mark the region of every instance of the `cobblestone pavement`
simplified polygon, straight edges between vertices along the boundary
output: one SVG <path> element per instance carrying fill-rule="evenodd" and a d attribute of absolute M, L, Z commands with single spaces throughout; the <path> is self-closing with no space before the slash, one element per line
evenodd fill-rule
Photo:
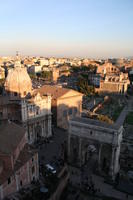
<path fill-rule="evenodd" d="M 91 173 L 93 172 L 89 172 L 89 167 L 87 166 L 91 164 L 89 162 L 88 165 L 84 167 L 84 172 L 82 173 L 80 169 L 74 167 L 70 167 L 71 174 L 71 178 L 72 184 L 76 186 L 81 188 L 81 181 L 85 180 L 87 177 L 88 183 L 89 183 L 91 179 L 93 183 L 96 190 L 97 189 L 102 194 L 109 197 L 113 197 L 118 199 L 121 200 L 127 200 L 127 196 L 126 193 L 121 192 L 117 190 L 114 188 L 113 187 L 113 186 L 108 184 L 104 182 L 104 178 L 100 176 L 98 176 L 94 174 Z M 133 200 L 133 196 L 128 195 L 128 200 Z"/>
<path fill-rule="evenodd" d="M 68 133 L 62 129 L 56 128 L 54 130 L 54 134 L 52 138 L 50 139 L 49 143 L 42 143 L 44 144 L 40 145 L 39 152 L 39 159 L 41 163 L 45 164 L 50 163 L 54 158 L 54 160 L 59 158 L 61 155 L 61 145 L 64 141 L 68 141 L 67 140 Z"/>
<path fill-rule="evenodd" d="M 80 169 L 74 167 L 70 167 L 71 178 L 70 181 L 73 185 L 79 188 L 81 187 L 81 183 L 87 176 L 89 182 L 91 177 L 96 189 L 100 189 L 100 192 L 106 196 L 114 197 L 119 199 L 120 200 L 127 200 L 126 195 L 126 194 L 117 190 L 113 188 L 113 186 L 106 183 L 104 183 L 104 178 L 96 175 L 92 174 L 92 170 L 95 166 L 89 161 L 87 165 L 84 168 L 83 172 L 82 173 Z M 61 145 L 64 141 L 68 141 L 67 140 L 68 133 L 61 129 L 58 128 L 54 129 L 54 135 L 50 141 L 49 143 L 45 143 L 40 146 L 39 153 L 39 159 L 43 164 L 50 163 L 54 160 L 59 158 L 61 154 Z M 78 198 L 80 200 L 93 200 L 94 198 L 95 197 L 92 198 L 88 193 L 88 196 L 83 198 L 83 194 L 80 193 Z M 71 197 L 72 194 L 69 194 L 67 200 L 72 200 L 78 197 L 75 196 L 75 198 Z M 128 196 L 128 200 L 133 200 L 133 196 Z M 96 200 L 101 198 L 95 198 Z"/>

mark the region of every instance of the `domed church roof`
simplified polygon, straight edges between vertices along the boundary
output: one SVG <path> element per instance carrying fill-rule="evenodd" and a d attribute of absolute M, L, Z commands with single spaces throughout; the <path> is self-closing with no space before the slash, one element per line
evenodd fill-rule
<path fill-rule="evenodd" d="M 11 96 L 18 96 L 23 98 L 24 97 L 29 93 L 31 93 L 32 89 L 32 83 L 30 78 L 27 72 L 27 69 L 24 67 L 22 67 L 20 61 L 16 60 L 18 61 L 15 62 L 14 69 L 9 70 L 9 72 L 6 79 L 5 84 L 5 91 L 11 94 L 13 95 Z"/>

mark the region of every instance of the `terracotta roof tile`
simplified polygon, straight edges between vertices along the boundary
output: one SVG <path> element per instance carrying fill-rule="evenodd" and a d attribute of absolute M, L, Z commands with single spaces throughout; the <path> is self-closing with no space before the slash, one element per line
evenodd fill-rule
<path fill-rule="evenodd" d="M 48 94 L 48 93 L 52 95 L 51 96 L 55 99 L 59 98 L 71 91 L 76 94 L 76 93 L 82 95 L 82 94 L 74 90 L 65 88 L 61 88 L 57 86 L 45 85 L 44 86 L 40 88 L 35 90 L 35 92 L 39 92 L 41 95 Z"/>
<path fill-rule="evenodd" d="M 0 121 L 0 152 L 4 153 L 5 154 L 11 154 L 16 148 L 19 144 L 21 140 L 24 136 L 25 132 L 25 129 L 23 127 L 19 126 L 16 124 L 12 122 L 8 121 Z"/>

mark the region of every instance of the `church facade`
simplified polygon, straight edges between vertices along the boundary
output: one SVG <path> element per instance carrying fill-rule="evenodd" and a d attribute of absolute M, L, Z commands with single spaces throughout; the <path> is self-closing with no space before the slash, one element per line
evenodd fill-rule
<path fill-rule="evenodd" d="M 4 93 L 0 98 L 0 118 L 3 119 L 7 119 L 22 125 L 26 130 L 27 135 L 27 139 L 29 143 L 33 143 L 42 137 L 49 137 L 52 135 L 51 128 L 51 98 L 50 94 L 46 94 L 45 91 L 41 94 L 32 89 L 32 83 L 30 78 L 25 67 L 21 65 L 21 64 L 18 58 L 16 61 L 13 69 L 9 70 L 5 83 L 5 89 Z"/>

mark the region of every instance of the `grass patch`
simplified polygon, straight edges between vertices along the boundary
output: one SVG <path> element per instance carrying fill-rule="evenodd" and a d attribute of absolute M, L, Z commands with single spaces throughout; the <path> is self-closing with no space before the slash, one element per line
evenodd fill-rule
<path fill-rule="evenodd" d="M 103 108 L 100 109 L 96 112 L 101 115 L 108 116 L 108 118 L 112 119 L 114 122 L 116 121 L 122 111 L 124 107 L 124 105 L 118 105 L 118 103 L 110 104 L 112 103 L 108 104 L 110 103 L 106 104 L 104 104 Z"/>
<path fill-rule="evenodd" d="M 126 123 L 130 125 L 133 125 L 133 112 L 131 112 L 126 116 L 125 123 Z"/>
<path fill-rule="evenodd" d="M 121 106 L 117 108 L 114 112 L 112 116 L 112 118 L 115 122 L 116 121 L 124 107 L 125 106 Z"/>

